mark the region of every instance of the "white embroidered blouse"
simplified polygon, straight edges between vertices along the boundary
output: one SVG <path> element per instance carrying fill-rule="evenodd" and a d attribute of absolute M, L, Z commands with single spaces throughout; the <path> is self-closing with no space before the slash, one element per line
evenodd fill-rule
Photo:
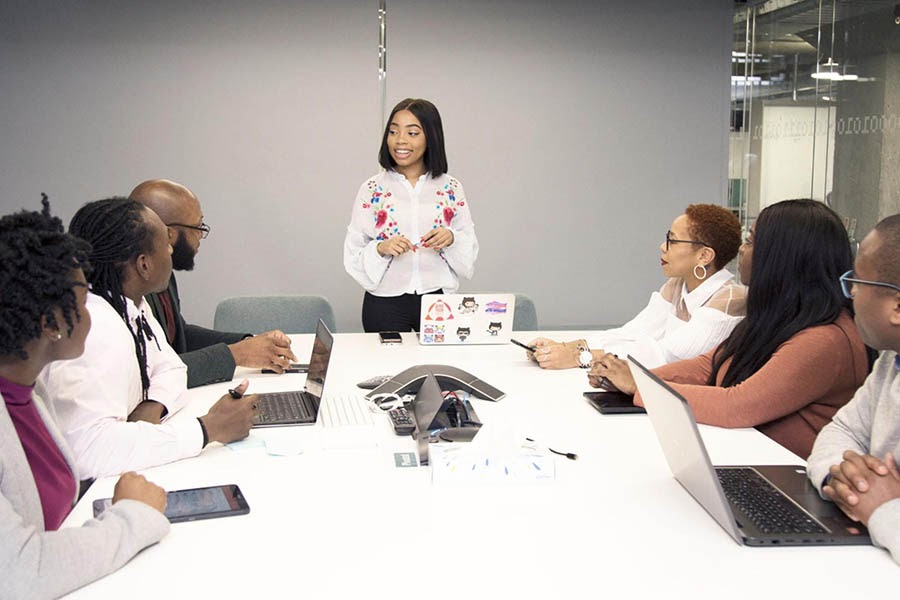
<path fill-rule="evenodd" d="M 379 173 L 362 184 L 357 195 L 344 243 L 344 265 L 347 272 L 366 290 L 376 296 L 388 297 L 411 293 L 423 294 L 442 288 L 445 293 L 453 293 L 459 288 L 459 277 L 472 278 L 478 251 L 478 243 L 467 199 L 462 186 L 456 179 L 446 174 L 433 179 L 427 172 L 412 186 L 403 175 L 390 169 Z M 428 230 L 443 226 L 453 232 L 454 242 L 440 251 L 422 247 L 397 257 L 381 257 L 376 248 L 379 242 L 402 234 L 415 245 Z"/>

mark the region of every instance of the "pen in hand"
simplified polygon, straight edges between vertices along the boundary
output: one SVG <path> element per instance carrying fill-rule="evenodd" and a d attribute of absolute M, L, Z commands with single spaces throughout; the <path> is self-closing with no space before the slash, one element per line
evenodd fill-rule
<path fill-rule="evenodd" d="M 249 384 L 248 380 L 244 379 L 239 385 L 234 388 L 228 388 L 228 394 L 234 399 L 239 399 L 243 397 Z"/>

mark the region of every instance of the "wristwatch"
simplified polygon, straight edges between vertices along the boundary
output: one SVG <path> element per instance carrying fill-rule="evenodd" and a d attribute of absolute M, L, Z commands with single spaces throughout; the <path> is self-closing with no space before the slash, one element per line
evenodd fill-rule
<path fill-rule="evenodd" d="M 578 353 L 576 359 L 580 368 L 585 369 L 590 369 L 592 366 L 593 356 L 586 342 L 582 341 L 577 345 L 576 349 Z"/>

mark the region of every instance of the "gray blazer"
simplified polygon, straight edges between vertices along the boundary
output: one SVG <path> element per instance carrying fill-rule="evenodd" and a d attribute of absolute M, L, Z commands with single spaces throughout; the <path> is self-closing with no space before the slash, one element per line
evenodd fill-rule
<path fill-rule="evenodd" d="M 0 598 L 51 598 L 63 595 L 118 569 L 142 549 L 159 541 L 169 531 L 169 522 L 162 514 L 144 503 L 132 500 L 119 501 L 99 518 L 90 520 L 80 527 L 64 527 L 56 531 L 45 531 L 42 507 L 31 469 L 4 402 L 0 402 L 0 574 Z M 32 396 L 41 417 L 74 473 L 74 459 L 55 424 L 54 417 L 40 397 L 40 383 Z"/>

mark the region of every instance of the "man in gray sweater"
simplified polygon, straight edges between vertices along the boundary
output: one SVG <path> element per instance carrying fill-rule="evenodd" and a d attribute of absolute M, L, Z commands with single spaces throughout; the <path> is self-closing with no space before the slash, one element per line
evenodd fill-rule
<path fill-rule="evenodd" d="M 845 294 L 853 298 L 856 325 L 866 344 L 882 352 L 872 372 L 850 402 L 840 410 L 818 436 L 808 461 L 809 478 L 825 497 L 830 498 L 850 517 L 867 525 L 874 543 L 889 550 L 895 561 L 900 562 L 900 471 L 894 458 L 900 455 L 900 305 L 900 213 L 881 221 L 861 243 L 853 271 L 841 278 Z"/>

